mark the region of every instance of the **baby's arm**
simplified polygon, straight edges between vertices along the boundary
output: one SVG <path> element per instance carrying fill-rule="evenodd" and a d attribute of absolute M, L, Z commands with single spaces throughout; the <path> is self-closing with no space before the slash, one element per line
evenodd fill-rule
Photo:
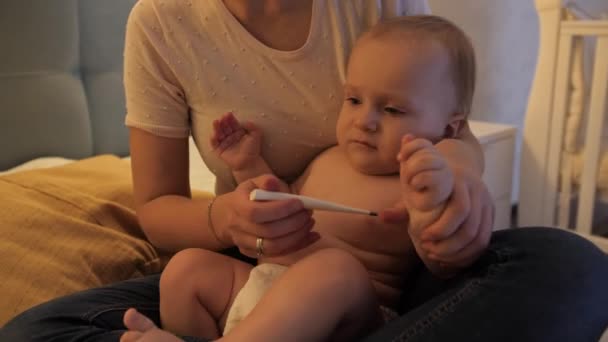
<path fill-rule="evenodd" d="M 226 113 L 219 119 L 213 121 L 213 134 L 210 140 L 211 147 L 216 155 L 231 168 L 233 175 L 238 183 L 265 174 L 272 174 L 272 171 L 261 155 L 262 132 L 251 122 L 240 123 L 232 113 Z"/>
<path fill-rule="evenodd" d="M 424 247 L 424 242 L 421 238 L 423 231 L 438 220 L 445 208 L 454 186 L 454 176 L 446 161 L 430 141 L 423 139 L 415 139 L 410 136 L 403 138 L 400 156 L 400 177 L 403 194 L 403 200 L 408 210 L 409 216 L 409 224 L 408 231 L 418 254 L 429 269 L 436 274 L 446 274 L 445 270 L 437 263 L 429 259 Z"/>

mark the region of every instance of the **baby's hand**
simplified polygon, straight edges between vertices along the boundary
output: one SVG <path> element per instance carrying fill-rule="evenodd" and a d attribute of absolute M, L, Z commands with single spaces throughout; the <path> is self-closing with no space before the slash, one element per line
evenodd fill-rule
<path fill-rule="evenodd" d="M 410 135 L 406 135 L 402 140 L 402 146 L 398 158 L 400 162 L 400 177 L 403 189 L 406 190 L 408 207 L 421 211 L 429 211 L 435 208 L 447 200 L 452 191 L 454 180 L 452 172 L 444 158 L 430 141 L 425 139 L 417 139 Z"/>
<path fill-rule="evenodd" d="M 211 147 L 219 158 L 223 161 L 234 171 L 242 170 L 254 164 L 256 160 L 260 157 L 261 141 L 261 131 L 251 122 L 240 123 L 232 113 L 226 113 L 219 119 L 213 121 L 213 134 L 210 140 Z"/>
<path fill-rule="evenodd" d="M 410 217 L 410 233 L 415 243 L 419 242 L 422 231 L 433 223 L 439 218 L 452 191 L 454 182 L 453 175 L 446 161 L 430 141 L 423 139 L 417 139 L 409 134 L 402 139 L 402 144 L 398 159 L 400 163 L 400 178 L 403 194 L 403 200 L 408 210 Z"/>

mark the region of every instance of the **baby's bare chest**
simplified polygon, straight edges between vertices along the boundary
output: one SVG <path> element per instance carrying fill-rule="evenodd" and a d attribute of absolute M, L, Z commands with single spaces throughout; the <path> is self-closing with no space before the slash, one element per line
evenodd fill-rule
<path fill-rule="evenodd" d="M 414 249 L 408 235 L 406 223 L 394 224 L 386 224 L 377 216 L 372 216 L 316 210 L 313 215 L 316 223 L 313 230 L 319 232 L 321 239 L 308 247 L 280 257 L 266 258 L 260 261 L 290 265 L 318 250 L 325 248 L 339 248 L 349 251 L 366 267 L 375 286 L 381 302 L 385 305 L 392 306 L 399 297 L 407 276 L 417 261 Z M 294 185 L 294 191 L 299 194 L 339 203 L 345 205 L 379 212 L 394 205 L 401 197 L 398 176 L 388 177 L 376 177 L 362 174 L 351 168 L 347 161 L 334 151 L 326 151 L 311 164 L 304 175 Z"/>
<path fill-rule="evenodd" d="M 353 169 L 345 158 L 335 151 L 327 151 L 311 164 L 305 178 L 301 183 L 298 190 L 299 194 L 326 200 L 353 207 L 369 210 L 378 213 L 395 205 L 401 196 L 398 176 L 374 176 L 363 174 Z M 313 213 L 316 223 L 315 228 L 322 236 L 323 241 L 333 247 L 341 247 L 349 249 L 354 253 L 368 259 L 373 263 L 393 257 L 406 255 L 410 250 L 411 244 L 408 236 L 406 224 L 386 224 L 377 216 L 369 216 L 356 214 L 321 211 L 317 210 Z M 389 264 L 393 262 L 386 260 Z"/>
<path fill-rule="evenodd" d="M 312 162 L 303 176 L 298 181 L 296 190 L 299 194 L 335 202 L 345 205 L 378 212 L 395 204 L 401 197 L 398 175 L 384 176 L 375 176 L 364 174 L 352 168 L 341 152 L 335 148 L 325 152 Z M 361 223 L 380 222 L 377 217 L 366 220 L 364 216 L 349 214 L 341 214 L 340 220 L 351 218 Z"/>

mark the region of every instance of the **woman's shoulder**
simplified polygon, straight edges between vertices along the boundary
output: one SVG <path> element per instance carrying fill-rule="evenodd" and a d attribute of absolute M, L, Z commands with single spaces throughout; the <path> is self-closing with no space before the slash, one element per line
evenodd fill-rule
<path fill-rule="evenodd" d="M 155 25 L 161 23 L 174 22 L 178 24 L 195 13 L 205 16 L 210 10 L 211 2 L 207 1 L 185 0 L 186 1 L 152 0 L 138 0 L 137 4 L 132 9 L 129 18 L 130 21 L 136 21 L 140 24 L 147 25 Z"/>

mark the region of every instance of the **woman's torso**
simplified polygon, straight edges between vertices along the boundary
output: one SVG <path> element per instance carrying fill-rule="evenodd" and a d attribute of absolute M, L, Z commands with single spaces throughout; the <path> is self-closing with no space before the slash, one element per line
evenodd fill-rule
<path fill-rule="evenodd" d="M 201 155 L 208 167 L 217 177 L 216 193 L 220 194 L 232 190 L 236 185 L 229 170 L 212 152 L 208 142 L 212 129 L 212 121 L 228 111 L 233 111 L 240 120 L 251 120 L 264 131 L 262 154 L 276 174 L 287 181 L 295 180 L 315 156 L 336 142 L 334 129 L 342 98 L 341 89 L 345 73 L 347 58 L 356 38 L 366 29 L 380 19 L 410 13 L 418 13 L 428 10 L 424 0 L 385 0 L 374 2 L 363 0 L 313 0 L 310 27 L 304 45 L 294 51 L 281 51 L 271 48 L 258 40 L 240 24 L 221 0 L 188 1 L 140 0 L 133 10 L 129 19 L 125 52 L 125 85 L 127 92 L 127 125 L 140 128 L 161 136 L 180 137 L 193 136 Z"/>

